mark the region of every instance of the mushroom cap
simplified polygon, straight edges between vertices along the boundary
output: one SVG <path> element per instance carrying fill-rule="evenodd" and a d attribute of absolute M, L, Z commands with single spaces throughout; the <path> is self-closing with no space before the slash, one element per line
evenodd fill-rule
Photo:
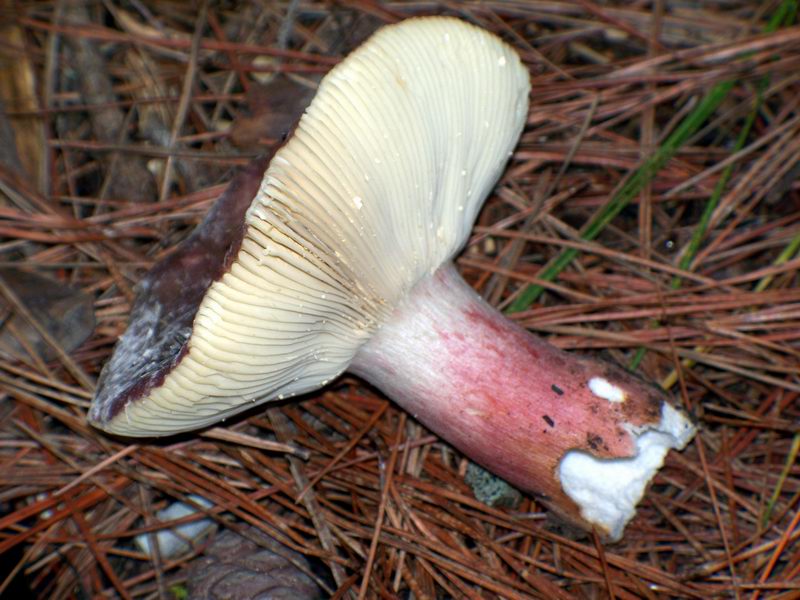
<path fill-rule="evenodd" d="M 255 192 L 254 166 L 227 191 L 194 235 L 145 279 L 128 327 L 102 374 L 89 416 L 94 425 L 113 433 L 131 436 L 159 436 L 202 427 L 261 402 L 285 398 L 317 389 L 346 370 L 354 355 L 419 280 L 453 257 L 466 241 L 478 211 L 499 178 L 524 126 L 528 108 L 529 76 L 516 52 L 494 35 L 452 17 L 422 17 L 384 27 L 327 74 L 289 140 L 273 156 Z M 198 252 L 202 255 L 202 277 L 190 269 Z M 181 277 L 189 290 L 185 303 L 173 300 L 183 295 Z"/>

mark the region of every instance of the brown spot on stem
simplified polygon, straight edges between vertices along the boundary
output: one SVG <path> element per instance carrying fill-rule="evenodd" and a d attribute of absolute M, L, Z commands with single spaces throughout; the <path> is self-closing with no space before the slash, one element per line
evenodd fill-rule
<path fill-rule="evenodd" d="M 587 437 L 586 442 L 593 451 L 597 451 L 602 445 L 603 447 L 604 442 L 603 438 L 597 434 L 587 433 Z"/>

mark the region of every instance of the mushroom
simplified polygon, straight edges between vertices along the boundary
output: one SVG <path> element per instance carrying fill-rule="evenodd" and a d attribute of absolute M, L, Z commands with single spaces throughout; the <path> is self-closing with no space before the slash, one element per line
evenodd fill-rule
<path fill-rule="evenodd" d="M 295 396 L 320 388 L 347 370 L 374 384 L 421 422 L 472 459 L 523 490 L 535 493 L 564 519 L 617 540 L 669 448 L 684 448 L 695 429 L 658 389 L 617 368 L 558 350 L 519 327 L 481 299 L 460 276 L 451 261 L 465 243 L 480 207 L 499 178 L 526 122 L 530 78 L 517 53 L 494 35 L 454 18 L 426 17 L 384 27 L 327 74 L 290 138 L 268 161 L 256 163 L 237 177 L 193 235 L 141 282 L 129 325 L 102 373 L 88 418 L 96 427 L 124 436 L 158 436 L 203 427 L 260 403 Z"/>

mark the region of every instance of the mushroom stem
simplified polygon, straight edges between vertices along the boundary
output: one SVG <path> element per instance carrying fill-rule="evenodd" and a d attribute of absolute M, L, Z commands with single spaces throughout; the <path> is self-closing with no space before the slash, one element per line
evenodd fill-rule
<path fill-rule="evenodd" d="M 419 282 L 376 334 L 358 352 L 349 370 L 380 388 L 417 419 L 480 464 L 521 489 L 537 494 L 549 507 L 582 528 L 595 528 L 610 540 L 617 540 L 669 448 L 684 448 L 695 431 L 685 416 L 667 403 L 665 393 L 618 368 L 561 351 L 524 330 L 481 299 L 458 274 L 451 262 Z"/>

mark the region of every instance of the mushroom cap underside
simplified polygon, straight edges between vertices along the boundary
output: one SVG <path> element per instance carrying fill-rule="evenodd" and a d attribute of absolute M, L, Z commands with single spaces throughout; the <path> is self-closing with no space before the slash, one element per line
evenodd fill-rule
<path fill-rule="evenodd" d="M 384 27 L 327 74 L 289 140 L 275 153 L 249 202 L 240 227 L 215 230 L 220 237 L 233 234 L 234 240 L 216 240 L 215 252 L 224 248 L 220 271 L 193 292 L 196 300 L 180 319 L 174 318 L 175 302 L 164 300 L 134 309 L 129 326 L 102 375 L 89 417 L 96 426 L 120 435 L 157 436 L 201 427 L 260 402 L 297 395 L 320 387 L 344 371 L 357 351 L 419 280 L 453 257 L 465 242 L 480 207 L 498 180 L 523 128 L 527 114 L 529 77 L 516 52 L 494 35 L 452 17 L 422 17 Z M 182 285 L 162 285 L 194 254 L 184 252 L 175 264 L 158 265 L 146 280 L 145 293 L 164 286 L 164 297 L 183 294 Z M 148 352 L 160 326 L 163 334 L 160 353 Z M 251 172 L 246 189 L 253 189 Z"/>

